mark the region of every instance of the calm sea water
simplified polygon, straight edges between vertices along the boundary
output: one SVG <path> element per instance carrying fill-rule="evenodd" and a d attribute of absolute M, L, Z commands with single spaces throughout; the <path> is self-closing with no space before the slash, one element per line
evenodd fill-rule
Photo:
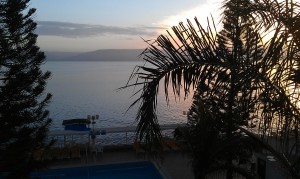
<path fill-rule="evenodd" d="M 96 121 L 96 127 L 117 127 L 134 126 L 136 125 L 135 118 L 137 107 L 133 108 L 127 112 L 126 111 L 136 97 L 131 97 L 134 92 L 134 88 L 118 91 L 117 89 L 125 85 L 128 80 L 131 73 L 135 66 L 142 62 L 68 62 L 63 62 L 52 61 L 44 63 L 43 67 L 44 70 L 48 70 L 52 72 L 52 76 L 48 83 L 46 90 L 53 94 L 52 102 L 48 108 L 50 112 L 50 116 L 53 120 L 53 124 L 49 130 L 63 129 L 62 120 L 74 118 L 85 118 L 89 115 L 99 114 L 101 118 Z M 161 124 L 175 123 L 182 122 L 186 122 L 186 117 L 182 112 L 188 110 L 191 104 L 191 97 L 186 100 L 180 99 L 175 101 L 174 97 L 171 97 L 170 104 L 168 107 L 165 101 L 163 86 L 161 84 L 158 99 L 158 119 Z"/>

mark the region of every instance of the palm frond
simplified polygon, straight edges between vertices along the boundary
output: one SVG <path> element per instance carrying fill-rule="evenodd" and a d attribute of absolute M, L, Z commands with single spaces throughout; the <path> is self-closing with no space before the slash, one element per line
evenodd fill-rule
<path fill-rule="evenodd" d="M 300 43 L 299 28 L 300 16 L 299 3 L 287 0 L 282 2 L 263 0 L 225 0 L 223 8 L 223 29 L 217 32 L 213 19 L 208 21 L 208 26 L 204 28 L 195 17 L 194 22 L 187 20 L 186 24 L 180 22 L 178 26 L 172 27 L 172 31 L 167 31 L 169 35 L 160 35 L 155 41 L 145 41 L 149 46 L 141 55 L 146 64 L 136 67 L 127 84 L 124 88 L 131 87 L 138 87 L 137 98 L 131 106 L 140 105 L 136 118 L 138 122 L 137 133 L 139 140 L 144 141 L 149 152 L 151 151 L 151 144 L 159 144 L 161 136 L 157 114 L 157 97 L 160 81 L 164 81 L 164 91 L 167 103 L 169 99 L 168 89 L 172 88 L 172 93 L 177 97 L 189 95 L 191 90 L 196 90 L 193 98 L 200 98 L 206 106 L 210 113 L 215 115 L 211 120 L 218 118 L 221 122 L 220 132 L 229 140 L 237 135 L 238 126 L 247 126 L 251 121 L 251 127 L 254 120 L 258 121 L 258 131 L 262 139 L 275 132 L 279 136 L 277 140 L 279 145 L 276 152 L 283 152 L 288 157 L 287 153 L 299 154 L 300 149 L 299 138 L 300 116 L 298 102 L 300 97 L 295 80 L 295 72 L 299 71 L 299 51 Z M 230 165 L 235 152 L 231 151 L 226 160 L 226 165 Z M 293 133 L 298 141 L 290 148 L 290 136 Z M 264 38 L 272 31 L 274 36 L 269 36 L 268 42 Z"/>

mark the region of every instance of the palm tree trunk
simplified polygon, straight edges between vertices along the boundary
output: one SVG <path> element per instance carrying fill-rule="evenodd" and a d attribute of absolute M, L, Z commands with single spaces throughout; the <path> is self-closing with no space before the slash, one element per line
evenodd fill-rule
<path fill-rule="evenodd" d="M 236 75 L 235 73 L 234 66 L 231 70 L 231 76 L 230 89 L 228 99 L 228 116 L 227 120 L 228 124 L 227 129 L 227 139 L 229 140 L 233 137 L 233 133 L 232 133 L 234 129 L 233 128 L 233 109 L 235 94 L 235 79 Z M 231 166 L 232 166 L 233 155 L 231 151 L 229 151 L 227 161 L 226 161 L 228 168 L 226 174 L 226 179 L 232 179 L 233 175 L 233 171 Z"/>
<path fill-rule="evenodd" d="M 232 110 L 234 98 L 234 75 L 235 77 L 234 73 L 233 75 L 234 71 L 235 70 L 231 69 L 231 76 L 230 89 L 228 99 L 228 113 L 227 122 L 228 122 L 227 126 L 227 130 L 226 134 L 227 136 L 227 140 L 231 140 L 230 139 L 232 136 L 232 124 L 233 126 L 232 115 L 233 111 Z M 233 156 L 232 158 L 232 153 L 229 149 L 229 151 L 227 159 L 226 164 L 228 167 L 226 174 L 226 179 L 232 179 L 233 173 L 232 168 L 229 166 L 232 166 L 232 162 Z"/>

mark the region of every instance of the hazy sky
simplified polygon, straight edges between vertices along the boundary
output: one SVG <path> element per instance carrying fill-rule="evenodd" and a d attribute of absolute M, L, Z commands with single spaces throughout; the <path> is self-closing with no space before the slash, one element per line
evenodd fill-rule
<path fill-rule="evenodd" d="M 146 44 L 143 40 L 155 39 L 159 35 L 163 33 L 172 26 L 177 24 L 181 21 L 186 21 L 187 18 L 192 19 L 196 16 L 204 23 L 207 16 L 216 14 L 220 6 L 220 0 L 84 0 L 32 0 L 30 6 L 37 9 L 34 20 L 38 23 L 37 33 L 39 34 L 38 43 L 42 50 L 49 51 L 89 51 L 101 49 L 138 48 L 145 48 Z"/>

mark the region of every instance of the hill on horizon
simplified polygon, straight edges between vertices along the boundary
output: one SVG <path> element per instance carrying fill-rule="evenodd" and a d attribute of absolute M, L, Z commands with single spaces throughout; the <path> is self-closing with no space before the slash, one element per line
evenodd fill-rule
<path fill-rule="evenodd" d="M 76 52 L 45 52 L 46 57 L 46 61 L 134 61 L 138 60 L 139 55 L 143 52 L 144 49 L 100 49 L 102 50 L 98 50 L 89 52 L 82 52 L 84 53 Z"/>

